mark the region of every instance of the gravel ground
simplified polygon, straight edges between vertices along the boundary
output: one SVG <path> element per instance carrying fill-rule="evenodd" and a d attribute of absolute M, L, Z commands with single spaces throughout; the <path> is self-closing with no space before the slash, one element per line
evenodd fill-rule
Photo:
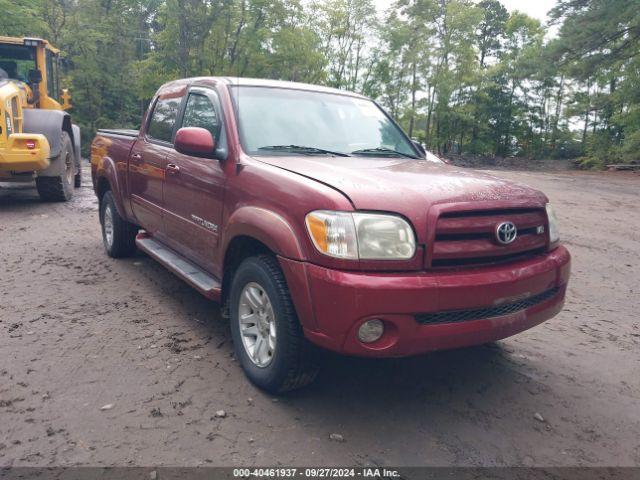
<path fill-rule="evenodd" d="M 215 306 L 143 254 L 128 260 L 112 260 L 103 253 L 97 218 L 97 205 L 90 187 L 85 185 L 70 204 L 41 204 L 33 188 L 13 187 L 0 190 L 0 466 L 119 465 L 398 465 L 535 465 L 640 466 L 640 271 L 638 257 L 640 250 L 640 176 L 629 174 L 500 172 L 496 173 L 543 189 L 556 205 L 564 240 L 574 256 L 573 275 L 565 311 L 549 322 L 497 344 L 400 360 L 374 361 L 327 355 L 325 369 L 313 387 L 278 400 L 260 392 L 247 382 L 233 356 L 228 328 Z"/>

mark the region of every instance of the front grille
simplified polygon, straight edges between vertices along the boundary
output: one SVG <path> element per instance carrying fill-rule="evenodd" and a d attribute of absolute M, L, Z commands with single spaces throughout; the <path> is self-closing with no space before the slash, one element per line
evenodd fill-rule
<path fill-rule="evenodd" d="M 556 287 L 525 299 L 514 302 L 492 307 L 481 308 L 479 309 L 446 311 L 430 313 L 423 313 L 415 315 L 416 321 L 421 324 L 434 324 L 455 323 L 489 318 L 512 314 L 517 312 L 534 306 L 554 297 L 558 292 L 560 288 Z"/>
<path fill-rule="evenodd" d="M 497 265 L 533 258 L 537 255 L 543 254 L 546 250 L 544 247 L 539 249 L 492 257 L 483 257 L 461 258 L 445 259 L 432 261 L 432 267 L 436 268 L 440 267 L 445 268 L 484 266 L 488 264 Z"/>
<path fill-rule="evenodd" d="M 465 267 L 514 261 L 539 254 L 547 246 L 546 223 L 546 215 L 544 209 L 501 209 L 499 210 L 481 210 L 445 212 L 437 219 L 430 263 L 431 267 Z M 512 221 L 516 226 L 519 234 L 512 243 L 505 245 L 498 243 L 495 237 L 495 230 L 498 224 L 505 221 Z"/>

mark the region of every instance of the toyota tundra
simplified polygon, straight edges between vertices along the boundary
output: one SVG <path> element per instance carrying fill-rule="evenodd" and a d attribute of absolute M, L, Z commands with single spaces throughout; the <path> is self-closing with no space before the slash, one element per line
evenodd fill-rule
<path fill-rule="evenodd" d="M 297 83 L 248 79 L 207 77 L 176 80 L 159 88 L 139 130 L 101 130 L 91 143 L 92 183 L 99 201 L 104 248 L 111 257 L 125 257 L 140 249 L 219 305 L 230 320 L 236 356 L 250 381 L 270 392 L 284 392 L 312 382 L 320 366 L 319 347 L 348 355 L 375 357 L 398 357 L 492 342 L 526 330 L 556 315 L 563 306 L 570 270 L 570 254 L 561 244 L 554 212 L 546 196 L 537 190 L 476 171 L 449 166 L 411 140 L 381 107 L 366 97 L 345 91 Z"/>

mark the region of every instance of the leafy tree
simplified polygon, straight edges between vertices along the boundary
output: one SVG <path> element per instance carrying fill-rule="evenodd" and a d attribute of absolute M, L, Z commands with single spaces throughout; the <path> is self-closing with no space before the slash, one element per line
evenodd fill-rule
<path fill-rule="evenodd" d="M 253 76 L 315 83 L 359 91 L 379 101 L 411 135 L 442 154 L 568 158 L 582 155 L 585 166 L 637 160 L 640 143 L 640 9 L 634 0 L 558 0 L 550 16 L 560 26 L 557 38 L 545 39 L 547 31 L 538 21 L 516 11 L 509 13 L 499 0 L 394 0 L 384 12 L 377 12 L 373 0 L 0 0 L 0 30 L 6 35 L 30 35 L 46 37 L 63 50 L 63 82 L 72 89 L 75 119 L 83 126 L 85 148 L 96 128 L 113 125 L 136 126 L 157 87 L 177 77 L 204 75 Z"/>
<path fill-rule="evenodd" d="M 558 41 L 555 45 L 555 53 L 562 64 L 566 65 L 584 89 L 573 100 L 584 112 L 583 140 L 586 154 L 585 163 L 589 165 L 601 165 L 608 162 L 637 160 L 638 131 L 640 127 L 640 100 L 638 90 L 640 83 L 640 10 L 636 2 L 617 0 L 560 0 L 551 13 L 556 22 L 562 21 Z"/>
<path fill-rule="evenodd" d="M 42 2 L 38 0 L 0 0 L 0 30 L 4 36 L 38 36 L 46 33 L 46 25 L 41 19 L 39 14 L 42 6 Z"/>

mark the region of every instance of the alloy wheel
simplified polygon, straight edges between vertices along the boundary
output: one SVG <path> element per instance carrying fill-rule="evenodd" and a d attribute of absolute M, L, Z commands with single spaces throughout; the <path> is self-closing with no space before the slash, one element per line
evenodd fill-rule
<path fill-rule="evenodd" d="M 258 283 L 250 282 L 243 289 L 240 295 L 238 312 L 239 314 L 240 332 L 244 349 L 247 355 L 253 364 L 261 368 L 267 367 L 273 359 L 276 347 L 276 329 L 275 316 L 272 303 L 267 293 Z"/>

